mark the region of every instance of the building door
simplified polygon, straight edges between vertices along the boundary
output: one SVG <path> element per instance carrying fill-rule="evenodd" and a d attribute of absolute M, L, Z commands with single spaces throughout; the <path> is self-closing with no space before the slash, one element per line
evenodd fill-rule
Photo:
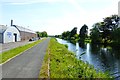
<path fill-rule="evenodd" d="M 15 33 L 14 32 L 15 42 L 17 42 L 17 34 Z"/>

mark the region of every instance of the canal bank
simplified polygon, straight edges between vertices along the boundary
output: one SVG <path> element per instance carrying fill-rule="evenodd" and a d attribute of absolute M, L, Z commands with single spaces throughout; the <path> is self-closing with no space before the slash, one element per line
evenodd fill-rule
<path fill-rule="evenodd" d="M 103 72 L 107 72 L 106 71 L 113 75 L 114 76 L 119 78 L 120 76 L 120 62 L 119 64 L 120 60 L 120 54 L 119 56 L 120 51 L 118 48 L 118 50 L 114 48 L 109 46 L 110 47 L 105 47 L 102 45 L 92 45 L 89 43 L 85 43 L 87 44 L 79 45 L 77 42 L 76 45 L 73 44 L 68 41 L 60 39 L 57 38 L 57 41 L 62 44 L 67 44 L 68 46 L 68 50 L 72 51 L 73 52 L 74 52 L 78 59 L 83 60 L 81 61 L 87 62 L 92 65 L 93 65 L 96 70 L 99 71 L 99 70 Z M 80 56 L 82 53 L 86 53 L 85 54 L 80 57 Z"/>
<path fill-rule="evenodd" d="M 52 38 L 50 41 L 47 51 L 47 55 L 50 54 L 49 55 L 50 61 L 49 66 L 50 64 L 49 72 L 50 70 L 50 78 L 82 78 L 80 79 L 85 78 L 110 78 L 110 76 L 106 73 L 101 72 L 97 72 L 92 65 L 91 65 L 86 62 L 86 63 L 81 60 L 79 60 L 77 59 L 75 54 L 67 49 L 65 45 L 59 43 L 54 39 Z M 40 78 L 44 78 L 45 72 L 44 74 L 44 70 L 43 70 L 39 73 L 43 76 L 40 76 Z M 48 59 L 45 59 L 49 56 L 47 56 L 44 59 L 45 61 L 43 62 L 47 62 Z M 47 68 L 47 64 L 46 67 L 43 63 L 42 67 L 43 65 L 42 70 L 43 68 Z M 47 78 L 46 76 L 45 78 Z"/>

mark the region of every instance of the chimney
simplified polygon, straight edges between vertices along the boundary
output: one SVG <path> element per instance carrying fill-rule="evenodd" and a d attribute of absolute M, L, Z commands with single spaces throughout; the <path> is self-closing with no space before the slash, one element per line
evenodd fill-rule
<path fill-rule="evenodd" d="M 13 20 L 11 20 L 11 26 L 13 26 Z"/>

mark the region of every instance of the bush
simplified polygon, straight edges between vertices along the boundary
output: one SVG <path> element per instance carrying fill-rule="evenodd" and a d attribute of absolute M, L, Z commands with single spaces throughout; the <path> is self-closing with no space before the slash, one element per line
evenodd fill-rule
<path fill-rule="evenodd" d="M 67 48 L 68 48 L 68 45 L 66 44 L 63 45 Z"/>

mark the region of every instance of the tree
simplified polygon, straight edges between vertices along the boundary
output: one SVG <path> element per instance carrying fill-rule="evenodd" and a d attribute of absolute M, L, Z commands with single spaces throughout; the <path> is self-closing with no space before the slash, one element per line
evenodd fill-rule
<path fill-rule="evenodd" d="M 56 38 L 62 38 L 62 35 L 55 35 Z"/>
<path fill-rule="evenodd" d="M 113 42 L 118 43 L 120 46 L 120 28 L 118 28 L 112 32 L 112 38 Z"/>
<path fill-rule="evenodd" d="M 64 39 L 68 40 L 70 36 L 70 31 L 64 31 L 62 34 L 62 39 Z"/>
<path fill-rule="evenodd" d="M 112 16 L 104 18 L 103 17 L 103 22 L 96 23 L 94 27 L 91 29 L 91 33 L 89 34 L 91 34 L 91 38 L 93 42 L 97 42 L 97 41 L 101 43 L 107 44 L 112 42 L 113 40 L 113 35 L 117 34 L 116 35 L 119 33 L 116 34 L 117 30 L 115 29 L 118 29 L 119 21 L 120 17 L 119 19 L 118 15 L 112 15 Z M 95 37 L 96 35 L 96 39 Z"/>
<path fill-rule="evenodd" d="M 38 38 L 42 37 L 42 35 L 39 31 L 35 32 L 37 33 L 37 37 L 40 37 Z"/>
<path fill-rule="evenodd" d="M 41 32 L 37 31 L 36 34 L 37 32 L 37 37 L 47 37 L 48 35 L 46 31 Z"/>
<path fill-rule="evenodd" d="M 75 27 L 71 30 L 70 35 L 70 37 L 74 37 L 75 35 L 76 33 L 77 35 L 77 27 Z"/>
<path fill-rule="evenodd" d="M 46 31 L 42 31 L 44 32 L 41 32 L 42 36 L 43 37 L 47 37 L 48 35 Z"/>
<path fill-rule="evenodd" d="M 92 27 L 94 27 L 90 30 L 91 31 L 90 36 L 90 37 L 92 41 L 92 43 L 101 43 L 101 37 L 102 39 L 101 34 L 99 29 L 100 25 L 99 23 L 95 23 Z"/>
<path fill-rule="evenodd" d="M 70 31 L 65 31 L 60 35 L 62 35 L 62 39 L 68 40 L 73 43 L 76 44 L 76 42 L 77 42 L 79 38 L 77 32 L 77 27 L 75 27 Z"/>
<path fill-rule="evenodd" d="M 81 28 L 79 34 L 80 40 L 84 41 L 87 36 L 88 32 L 88 27 L 85 23 Z"/>

